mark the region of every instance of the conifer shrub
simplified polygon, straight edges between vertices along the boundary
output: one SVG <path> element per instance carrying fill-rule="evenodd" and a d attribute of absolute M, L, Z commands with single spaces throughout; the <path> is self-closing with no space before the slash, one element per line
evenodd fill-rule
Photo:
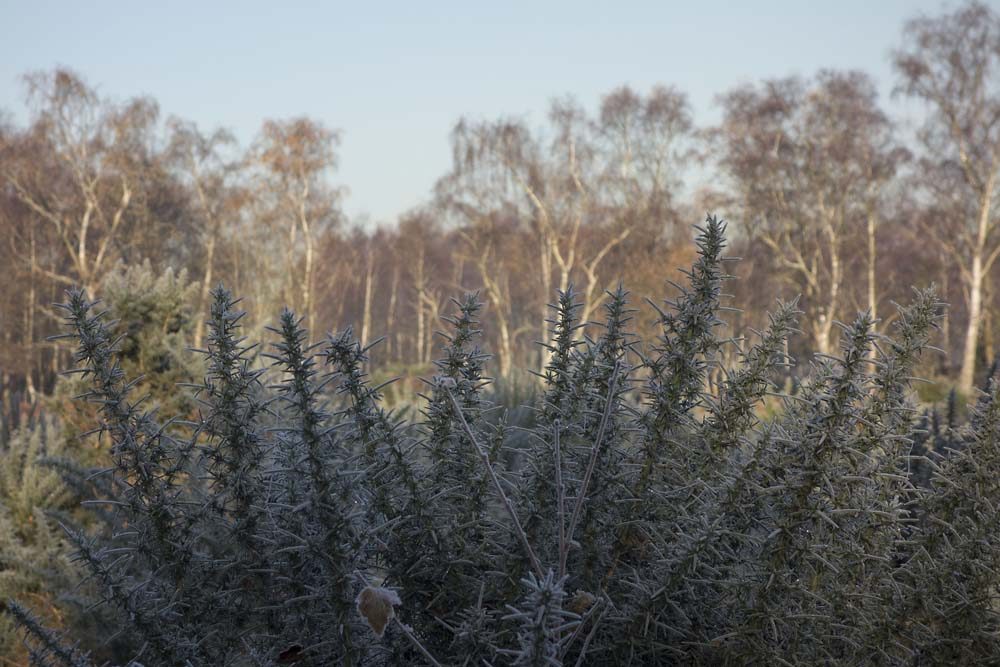
<path fill-rule="evenodd" d="M 650 304 L 661 334 L 644 344 L 631 333 L 637 310 L 624 287 L 607 294 L 603 323 L 585 331 L 573 290 L 556 295 L 542 391 L 525 426 L 514 428 L 489 398 L 488 356 L 480 346 L 480 302 L 474 294 L 455 301 L 434 377 L 427 378 L 421 418 L 404 420 L 386 408 L 366 374 L 369 353 L 348 330 L 312 343 L 297 314 L 282 312 L 266 350 L 243 339 L 238 301 L 221 286 L 213 292 L 203 379 L 184 389 L 199 406 L 192 420 L 161 420 L 137 398 L 121 362 L 120 346 L 95 303 L 72 291 L 63 309 L 78 346 L 76 359 L 114 462 L 103 476 L 100 529 L 64 528 L 98 595 L 94 603 L 113 617 L 105 632 L 118 643 L 116 662 L 139 665 L 319 665 L 910 664 L 990 662 L 1000 655 L 996 609 L 1000 531 L 1000 400 L 996 381 L 983 390 L 968 424 L 948 429 L 958 444 L 947 456 L 929 455 L 927 429 L 912 400 L 913 369 L 927 347 L 942 307 L 932 290 L 917 291 L 884 337 L 866 312 L 841 327 L 839 355 L 810 359 L 808 381 L 775 412 L 760 410 L 787 364 L 785 340 L 798 329 L 796 303 L 777 303 L 766 327 L 752 340 L 734 340 L 724 330 L 725 226 L 711 216 L 697 237 L 698 257 L 673 300 Z M 14 601 L 7 605 L 39 664 L 91 665 L 73 637 L 57 636 Z"/>

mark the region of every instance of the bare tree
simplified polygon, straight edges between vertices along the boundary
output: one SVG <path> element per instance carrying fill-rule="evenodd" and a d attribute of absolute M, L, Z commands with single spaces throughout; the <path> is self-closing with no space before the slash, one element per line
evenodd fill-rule
<path fill-rule="evenodd" d="M 324 229 L 337 225 L 342 217 L 338 207 L 340 191 L 329 184 L 325 178 L 337 165 L 336 147 L 339 141 L 339 133 L 313 120 L 304 117 L 285 121 L 265 121 L 252 153 L 252 159 L 261 169 L 256 193 L 267 208 L 265 213 L 274 224 L 286 230 L 286 302 L 305 313 L 308 330 L 315 331 L 315 270 L 317 238 Z"/>
<path fill-rule="evenodd" d="M 461 231 L 459 235 L 465 243 L 460 252 L 475 269 L 491 307 L 491 314 L 497 330 L 496 353 L 499 375 L 505 378 L 510 377 L 513 367 L 518 330 L 515 318 L 517 314 L 512 293 L 512 274 L 516 275 L 518 254 L 517 250 L 519 237 L 512 227 L 517 224 L 513 218 L 496 215 L 482 221 L 477 225 Z"/>
<path fill-rule="evenodd" d="M 589 320 L 600 303 L 594 294 L 597 289 L 604 291 L 611 286 L 598 280 L 597 272 L 600 264 L 630 238 L 643 237 L 641 243 L 660 244 L 671 237 L 679 224 L 676 201 L 688 164 L 694 157 L 694 126 L 687 96 L 673 87 L 656 85 L 644 96 L 624 85 L 603 97 L 595 127 L 599 174 L 591 188 L 599 194 L 601 202 L 595 217 L 612 222 L 603 224 L 603 232 L 581 267 L 585 275 L 583 319 Z M 621 280 L 623 272 L 611 276 L 611 282 Z"/>
<path fill-rule="evenodd" d="M 182 173 L 193 195 L 204 254 L 194 339 L 195 347 L 201 348 L 204 332 L 205 316 L 208 310 L 208 300 L 215 276 L 217 250 L 224 226 L 237 220 L 245 193 L 237 181 L 240 176 L 239 161 L 226 155 L 235 145 L 235 139 L 226 131 L 218 130 L 208 135 L 202 134 L 194 123 L 171 117 L 168 124 L 171 133 L 168 154 L 176 169 Z"/>
<path fill-rule="evenodd" d="M 434 281 L 435 274 L 443 274 L 446 259 L 440 255 L 443 238 L 433 218 L 427 212 L 411 212 L 401 218 L 395 243 L 397 255 L 404 259 L 401 263 L 405 278 L 413 292 L 413 299 L 409 300 L 415 321 L 415 329 L 413 333 L 413 360 L 418 364 L 429 364 L 432 356 L 432 337 L 441 309 L 441 291 Z"/>
<path fill-rule="evenodd" d="M 805 296 L 805 306 L 810 310 L 811 334 L 818 352 L 829 355 L 833 348 L 833 324 L 843 306 L 846 275 L 845 241 L 866 225 L 869 236 L 869 271 L 874 271 L 876 255 L 874 246 L 879 194 L 892 177 L 902 154 L 891 140 L 889 120 L 877 106 L 874 85 L 864 73 L 822 71 L 811 84 L 798 79 L 770 80 L 759 87 L 745 86 L 723 96 L 724 122 L 714 133 L 719 145 L 722 168 L 732 181 L 733 206 L 740 210 L 752 236 L 766 246 L 787 280 Z M 870 305 L 875 308 L 874 280 L 870 279 Z"/>
<path fill-rule="evenodd" d="M 183 197 L 164 170 L 156 139 L 158 108 L 152 100 L 140 97 L 118 105 L 101 97 L 76 74 L 64 68 L 25 76 L 30 123 L 22 130 L 6 129 L 0 144 L 0 186 L 7 201 L 4 239 L 10 254 L 11 275 L 21 276 L 13 287 L 24 292 L 17 296 L 23 325 L 24 376 L 29 394 L 36 393 L 36 375 L 43 384 L 54 378 L 60 366 L 60 346 L 44 340 L 60 317 L 48 306 L 68 287 L 79 286 L 93 295 L 112 266 L 119 260 L 132 261 L 155 246 L 166 258 L 172 251 L 162 238 L 163 228 L 176 226 L 182 234 L 178 211 L 183 208 Z M 51 366 L 43 371 L 41 363 L 46 354 Z"/>
<path fill-rule="evenodd" d="M 940 217 L 923 228 L 957 263 L 965 291 L 967 322 L 963 345 L 959 386 L 967 392 L 973 387 L 977 348 L 983 316 L 984 284 L 1000 253 L 1000 220 L 995 211 L 1000 179 L 1000 16 L 981 2 L 970 2 L 952 13 L 939 17 L 920 17 L 906 23 L 903 47 L 894 54 L 900 93 L 925 102 L 931 112 L 919 136 L 926 153 L 921 165 L 927 190 L 933 195 Z"/>
<path fill-rule="evenodd" d="M 530 273 L 538 289 L 533 300 L 539 338 L 544 338 L 553 288 L 566 289 L 572 281 L 582 285 L 582 318 L 587 321 L 601 304 L 610 281 L 605 270 L 607 258 L 641 225 L 664 225 L 679 179 L 681 149 L 692 129 L 686 98 L 675 90 L 657 86 L 646 98 L 624 87 L 604 97 L 599 118 L 592 118 L 571 98 L 556 100 L 551 104 L 548 127 L 533 133 L 523 121 L 503 119 L 491 122 L 460 121 L 453 133 L 454 170 L 438 184 L 446 204 L 467 225 L 488 225 L 500 218 L 513 220 L 532 235 L 537 262 Z M 483 248 L 475 260 L 484 271 L 495 251 Z M 483 276 L 487 292 L 497 296 L 504 290 L 492 289 L 487 283 L 499 284 L 497 276 Z M 544 366 L 547 354 L 543 349 L 539 362 Z"/>
<path fill-rule="evenodd" d="M 1 168 L 3 178 L 33 215 L 31 224 L 46 225 L 60 247 L 58 255 L 34 267 L 35 279 L 49 279 L 66 286 L 81 285 L 91 295 L 113 261 L 118 244 L 127 227 L 142 180 L 141 167 L 152 157 L 148 138 L 158 116 L 157 104 L 147 99 L 136 99 L 118 108 L 103 100 L 73 72 L 61 69 L 50 73 L 35 73 L 26 77 L 33 114 L 32 128 L 22 145 L 22 159 L 5 159 Z"/>

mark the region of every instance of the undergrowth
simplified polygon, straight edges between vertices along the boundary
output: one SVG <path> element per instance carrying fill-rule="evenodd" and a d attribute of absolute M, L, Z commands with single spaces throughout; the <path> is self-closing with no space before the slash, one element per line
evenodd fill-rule
<path fill-rule="evenodd" d="M 933 426 L 914 409 L 911 378 L 942 310 L 933 290 L 917 291 L 884 337 L 866 312 L 841 327 L 839 355 L 809 360 L 809 378 L 795 395 L 775 398 L 799 315 L 795 303 L 779 303 L 755 340 L 729 340 L 724 331 L 725 226 L 710 216 L 697 238 L 699 256 L 672 300 L 652 305 L 661 335 L 644 345 L 629 331 L 637 309 L 623 287 L 608 294 L 602 324 L 585 329 L 572 288 L 554 302 L 541 395 L 514 423 L 491 399 L 487 354 L 480 348 L 477 296 L 456 300 L 434 376 L 426 380 L 422 416 L 404 420 L 382 404 L 382 388 L 367 381 L 368 354 L 349 330 L 312 343 L 298 316 L 286 310 L 273 330 L 276 342 L 260 350 L 241 337 L 238 301 L 221 286 L 213 292 L 203 380 L 180 389 L 197 405 L 192 420 L 164 420 L 147 408 L 120 364 L 120 346 L 95 302 L 74 290 L 63 307 L 102 435 L 110 444 L 113 466 L 92 473 L 96 521 L 86 529 L 63 525 L 107 623 L 114 663 L 154 665 L 409 664 L 471 665 L 694 664 L 966 664 L 995 661 L 1000 653 L 996 610 L 1000 537 L 1000 403 L 997 382 L 989 381 L 965 425 Z M 74 639 L 51 631 L 13 600 L 6 607 L 22 628 L 37 664 L 88 665 L 92 660 Z M 721 368 L 722 347 L 736 346 L 735 364 Z M 761 410 L 763 402 L 778 400 L 781 410 Z"/>

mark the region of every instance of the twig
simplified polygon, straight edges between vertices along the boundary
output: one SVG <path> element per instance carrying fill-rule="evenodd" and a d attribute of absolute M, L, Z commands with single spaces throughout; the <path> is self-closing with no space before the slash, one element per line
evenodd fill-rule
<path fill-rule="evenodd" d="M 481 447 L 466 420 L 463 412 L 457 400 L 450 390 L 445 389 L 451 399 L 464 430 L 476 449 L 491 477 L 493 483 L 502 502 L 514 525 L 515 531 L 518 536 L 536 574 L 540 579 L 545 577 L 539 561 L 528 541 L 526 534 L 502 486 L 486 451 Z"/>
<path fill-rule="evenodd" d="M 560 438 L 560 420 L 556 419 L 554 424 L 553 431 L 555 459 L 555 470 L 557 501 L 559 552 L 560 556 L 558 577 L 560 581 L 565 574 L 568 551 L 568 543 L 566 537 L 564 490 L 562 474 L 561 447 Z"/>
<path fill-rule="evenodd" d="M 582 615 L 580 621 L 574 629 L 571 635 L 563 642 L 559 652 L 559 659 L 563 660 L 571 647 L 579 637 L 589 621 L 594 619 L 596 624 L 600 619 L 604 612 L 604 606 L 605 598 L 596 598 L 591 608 Z M 586 653 L 586 644 L 581 650 Z"/>
<path fill-rule="evenodd" d="M 437 660 L 432 655 L 422 644 L 412 632 L 412 629 L 408 626 L 400 621 L 398 617 L 394 617 L 394 619 L 401 630 L 405 635 L 414 645 L 428 661 L 434 667 L 443 667 L 443 665 Z"/>
<path fill-rule="evenodd" d="M 571 541 L 581 514 L 583 505 L 586 499 L 588 489 L 597 461 L 611 412 L 617 386 L 619 363 L 616 362 L 612 376 L 612 381 L 609 387 L 607 400 L 596 440 L 591 452 L 591 456 L 576 501 L 567 533 L 567 539 Z M 560 555 L 560 572 L 565 571 L 568 554 L 568 546 Z"/>
<path fill-rule="evenodd" d="M 580 667 L 584 664 L 584 660 L 590 644 L 604 615 L 605 608 L 602 606 L 599 614 L 592 625 L 591 629 L 584 641 L 575 666 Z"/>

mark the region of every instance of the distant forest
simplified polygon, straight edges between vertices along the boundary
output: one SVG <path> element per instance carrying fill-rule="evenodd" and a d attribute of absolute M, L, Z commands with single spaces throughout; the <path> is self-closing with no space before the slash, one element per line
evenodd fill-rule
<path fill-rule="evenodd" d="M 506 116 L 491 120 L 458 119 L 451 135 L 453 161 L 423 205 L 385 226 L 365 229 L 343 214 L 337 173 L 340 132 L 306 116 L 265 121 L 251 144 L 243 147 L 224 129 L 208 129 L 166 114 L 152 98 L 109 99 L 69 68 L 25 75 L 26 123 L 0 122 L 0 386 L 8 406 L 53 392 L 58 371 L 69 366 L 71 346 L 50 337 L 61 332 L 60 315 L 53 307 L 73 285 L 94 296 L 144 262 L 152 276 L 170 269 L 178 276 L 183 303 L 174 326 L 203 346 L 212 287 L 220 283 L 244 298 L 249 336 L 255 340 L 287 305 L 302 315 L 311 337 L 350 326 L 363 344 L 385 337 L 371 353 L 373 370 L 412 378 L 428 372 L 439 344 L 434 336 L 451 298 L 476 290 L 485 304 L 482 320 L 492 376 L 523 381 L 514 369 L 541 372 L 548 361 L 549 304 L 571 284 L 578 291 L 583 321 L 599 318 L 609 292 L 622 282 L 638 297 L 661 298 L 666 280 L 681 280 L 673 267 L 691 265 L 693 226 L 710 211 L 729 221 L 730 254 L 741 257 L 741 279 L 725 285 L 740 310 L 727 316 L 728 335 L 739 337 L 764 324 L 777 298 L 800 296 L 804 332 L 789 343 L 790 355 L 837 350 L 840 322 L 867 308 L 885 332 L 896 301 L 908 301 L 912 287 L 935 283 L 949 308 L 937 342 L 946 352 L 922 372 L 968 393 L 994 359 L 998 325 L 997 260 L 1000 248 L 1000 16 L 989 6 L 971 2 L 946 15 L 911 19 L 893 43 L 894 91 L 921 109 L 921 126 L 911 139 L 882 107 L 871 76 L 862 71 L 822 70 L 807 78 L 770 79 L 720 92 L 721 122 L 713 127 L 697 122 L 684 91 L 666 84 L 640 91 L 624 85 L 603 95 L 596 106 L 564 97 L 553 100 L 542 128 Z M 684 188 L 697 167 L 711 187 Z M 639 316 L 638 334 L 651 332 L 655 323 Z"/>

